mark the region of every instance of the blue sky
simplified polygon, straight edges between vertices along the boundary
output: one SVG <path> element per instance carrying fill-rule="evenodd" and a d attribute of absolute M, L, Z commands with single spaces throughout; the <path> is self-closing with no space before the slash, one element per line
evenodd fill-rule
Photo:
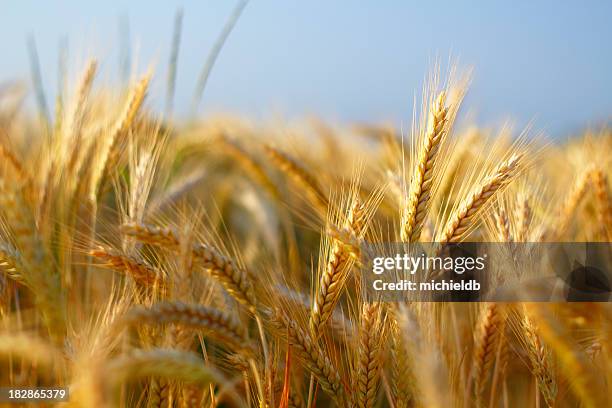
<path fill-rule="evenodd" d="M 334 121 L 390 121 L 398 126 L 411 122 L 413 97 L 419 94 L 425 76 L 436 60 L 446 62 L 451 55 L 463 67 L 473 67 L 473 82 L 463 111 L 482 125 L 498 125 L 509 118 L 520 128 L 532 121 L 535 129 L 559 136 L 585 126 L 598 124 L 612 118 L 612 2 L 519 1 L 511 2 L 305 1 L 251 0 L 215 64 L 199 110 L 203 113 L 230 112 L 261 118 L 284 116 L 291 118 L 315 114 Z M 166 72 L 174 15 L 179 6 L 184 10 L 183 28 L 175 105 L 178 112 L 188 112 L 197 76 L 215 39 L 236 2 L 232 1 L 127 1 L 109 0 L 102 2 L 62 1 L 1 1 L 0 20 L 1 80 L 29 78 L 26 38 L 29 33 L 35 36 L 43 71 L 43 83 L 50 100 L 57 89 L 58 43 L 67 37 L 70 68 L 73 77 L 89 56 L 96 56 L 102 64 L 97 84 L 119 81 L 119 21 L 122 16 L 129 20 L 130 48 L 138 73 L 153 65 L 156 76 L 150 102 L 152 106 L 163 106 Z"/>

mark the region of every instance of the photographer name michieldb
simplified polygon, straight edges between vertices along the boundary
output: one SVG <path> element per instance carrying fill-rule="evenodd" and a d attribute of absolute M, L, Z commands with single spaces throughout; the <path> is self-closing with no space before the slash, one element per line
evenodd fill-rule
<path fill-rule="evenodd" d="M 430 257 L 423 254 L 419 256 L 413 256 L 406 254 L 397 254 L 391 257 L 374 257 L 372 264 L 372 272 L 376 275 L 381 275 L 386 272 L 393 272 L 414 275 L 419 271 L 425 272 L 430 271 L 453 272 L 458 275 L 473 271 L 481 271 L 485 269 L 486 254 L 476 257 L 446 257 L 436 256 Z M 455 281 L 451 280 L 432 280 L 428 282 L 421 281 L 417 282 L 407 279 L 391 282 L 387 282 L 382 279 L 375 279 L 372 284 L 373 289 L 378 291 L 480 291 L 480 283 L 475 279 Z"/>

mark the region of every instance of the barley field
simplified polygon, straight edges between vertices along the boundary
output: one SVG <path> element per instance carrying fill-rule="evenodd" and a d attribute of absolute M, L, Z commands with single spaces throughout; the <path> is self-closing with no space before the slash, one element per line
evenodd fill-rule
<path fill-rule="evenodd" d="M 609 242 L 612 237 L 612 212 L 610 191 L 612 134 L 608 129 L 591 129 L 564 142 L 546 141 L 536 130 L 494 129 L 454 125 L 470 83 L 468 76 L 431 77 L 415 107 L 413 126 L 402 131 L 382 124 L 333 124 L 318 120 L 253 122 L 236 116 L 181 120 L 154 112 L 146 103 L 152 72 L 144 73 L 123 90 L 96 82 L 97 61 L 86 62 L 49 119 L 21 110 L 22 87 L 5 87 L 0 95 L 0 385 L 14 387 L 69 387 L 69 401 L 56 406 L 103 407 L 473 407 L 610 407 L 612 391 L 612 310 L 609 303 L 500 303 L 386 302 L 371 296 L 360 284 L 362 245 L 392 242 Z"/>

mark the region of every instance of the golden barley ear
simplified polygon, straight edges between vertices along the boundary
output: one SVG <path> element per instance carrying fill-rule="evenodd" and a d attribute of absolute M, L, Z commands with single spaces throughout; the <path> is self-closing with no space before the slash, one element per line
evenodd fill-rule
<path fill-rule="evenodd" d="M 307 369 L 314 375 L 324 391 L 330 395 L 339 406 L 343 406 L 346 401 L 346 397 L 339 372 L 338 371 L 328 356 L 307 331 L 302 329 L 299 324 L 283 313 L 279 311 L 273 317 L 272 323 L 281 333 L 285 333 L 293 350 L 295 350 Z"/>
<path fill-rule="evenodd" d="M 356 401 L 358 407 L 373 407 L 376 401 L 381 374 L 385 340 L 385 327 L 381 304 L 377 302 L 364 302 L 362 306 L 361 321 L 359 332 L 356 369 L 355 377 Z"/>
<path fill-rule="evenodd" d="M 354 264 L 353 252 L 344 244 L 341 241 L 334 239 L 331 244 L 329 256 L 319 279 L 315 294 L 311 311 L 309 324 L 311 334 L 315 339 L 321 336 L 321 330 L 329 319 L 340 297 L 345 282 Z M 345 222 L 345 228 L 357 237 L 362 237 L 365 232 L 368 220 L 368 212 L 364 203 L 360 199 L 355 198 L 348 212 Z"/>
<path fill-rule="evenodd" d="M 601 224 L 601 234 L 603 238 L 609 241 L 612 240 L 612 204 L 609 187 L 608 180 L 605 173 L 600 169 L 594 169 L 591 174 L 591 178 L 593 185 L 598 207 L 598 217 Z"/>
<path fill-rule="evenodd" d="M 446 105 L 446 93 L 442 92 L 438 96 L 430 110 L 427 128 L 423 137 L 415 168 L 413 172 L 405 208 L 403 210 L 400 228 L 400 237 L 403 242 L 416 242 L 419 238 L 424 220 L 431 205 L 430 201 L 434 191 L 434 171 L 441 147 L 448 134 L 450 126 L 449 109 Z"/>
<path fill-rule="evenodd" d="M 472 376 L 472 380 L 474 384 L 474 392 L 478 406 L 482 405 L 485 389 L 493 363 L 495 359 L 495 354 L 501 337 L 500 333 L 503 329 L 505 320 L 500 306 L 495 303 L 487 303 L 483 308 L 480 315 L 474 341 L 475 345 L 473 355 Z"/>
<path fill-rule="evenodd" d="M 558 222 L 555 225 L 554 238 L 558 239 L 562 238 L 575 218 L 577 208 L 586 194 L 589 182 L 590 174 L 590 169 L 582 173 L 576 180 L 573 186 L 565 200 L 562 207 L 559 212 Z"/>
<path fill-rule="evenodd" d="M 462 201 L 457 209 L 451 216 L 437 241 L 443 243 L 459 242 L 474 226 L 476 216 L 485 206 L 495 194 L 506 186 L 515 176 L 518 172 L 521 157 L 517 155 L 513 155 L 510 159 L 502 163 L 487 177 Z"/>

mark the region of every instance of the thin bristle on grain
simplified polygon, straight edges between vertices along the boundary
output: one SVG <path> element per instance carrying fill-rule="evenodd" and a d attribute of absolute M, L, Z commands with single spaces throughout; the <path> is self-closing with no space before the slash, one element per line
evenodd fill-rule
<path fill-rule="evenodd" d="M 443 91 L 437 98 L 430 111 L 427 128 L 417 160 L 417 164 L 413 174 L 400 227 L 400 237 L 403 242 L 416 242 L 419 238 L 424 220 L 430 206 L 430 201 L 434 186 L 434 168 L 442 144 L 448 133 L 448 109 L 445 105 L 446 95 Z"/>
<path fill-rule="evenodd" d="M 468 196 L 461 203 L 446 225 L 439 240 L 442 243 L 448 243 L 457 242 L 461 240 L 473 225 L 475 214 L 479 212 L 491 198 L 497 192 L 507 185 L 516 174 L 519 166 L 520 156 L 514 155 L 508 160 L 502 163 Z"/>
<path fill-rule="evenodd" d="M 163 279 L 161 273 L 149 265 L 117 250 L 106 247 L 100 246 L 88 252 L 91 256 L 106 263 L 100 264 L 118 272 L 124 273 L 132 278 L 138 283 L 148 287 L 161 284 Z"/>

